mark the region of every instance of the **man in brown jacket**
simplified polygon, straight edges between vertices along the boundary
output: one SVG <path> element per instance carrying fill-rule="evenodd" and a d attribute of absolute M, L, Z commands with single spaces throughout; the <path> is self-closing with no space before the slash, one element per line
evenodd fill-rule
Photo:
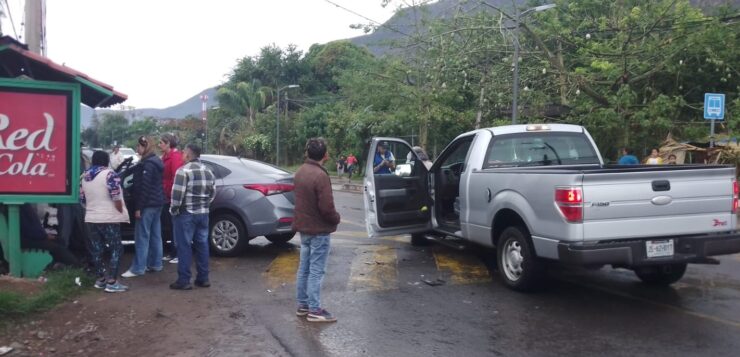
<path fill-rule="evenodd" d="M 341 218 L 335 209 L 330 179 L 326 170 L 322 165 L 329 159 L 326 144 L 323 138 L 310 138 L 306 145 L 306 160 L 294 176 L 295 215 L 292 227 L 294 231 L 299 232 L 301 237 L 300 262 L 297 274 L 297 299 L 298 305 L 297 316 L 307 316 L 307 320 L 313 322 L 333 322 L 337 319 L 321 307 L 320 292 L 330 248 L 330 233 L 335 232 Z"/>

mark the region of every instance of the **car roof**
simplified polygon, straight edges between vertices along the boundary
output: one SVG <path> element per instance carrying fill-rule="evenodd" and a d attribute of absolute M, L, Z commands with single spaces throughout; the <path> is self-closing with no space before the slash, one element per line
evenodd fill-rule
<path fill-rule="evenodd" d="M 238 172 L 238 176 L 268 176 L 274 178 L 282 177 L 291 175 L 291 173 L 276 166 L 263 162 L 234 156 L 216 155 L 209 155 L 201 155 L 201 159 L 220 165 L 233 172 Z"/>

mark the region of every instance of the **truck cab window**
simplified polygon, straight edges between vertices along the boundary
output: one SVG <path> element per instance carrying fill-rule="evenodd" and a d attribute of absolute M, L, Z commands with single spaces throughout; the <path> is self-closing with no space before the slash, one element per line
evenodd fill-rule
<path fill-rule="evenodd" d="M 494 138 L 489 146 L 483 168 L 530 166 L 571 165 L 599 164 L 599 159 L 591 145 L 581 133 L 557 132 L 538 132 L 536 133 L 524 133 L 505 135 Z"/>

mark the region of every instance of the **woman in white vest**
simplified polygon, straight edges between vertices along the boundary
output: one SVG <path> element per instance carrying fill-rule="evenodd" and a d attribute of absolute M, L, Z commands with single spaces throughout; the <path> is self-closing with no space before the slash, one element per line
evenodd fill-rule
<path fill-rule="evenodd" d="M 91 167 L 84 172 L 81 178 L 80 201 L 86 208 L 85 219 L 90 235 L 90 250 L 97 278 L 95 287 L 111 293 L 127 291 L 128 287 L 118 282 L 117 278 L 120 258 L 124 252 L 121 240 L 120 223 L 129 222 L 129 216 L 123 198 L 120 178 L 114 171 L 109 168 L 110 159 L 108 154 L 103 151 L 95 151 L 92 157 Z M 103 255 L 110 251 L 110 259 L 107 264 L 103 263 Z"/>

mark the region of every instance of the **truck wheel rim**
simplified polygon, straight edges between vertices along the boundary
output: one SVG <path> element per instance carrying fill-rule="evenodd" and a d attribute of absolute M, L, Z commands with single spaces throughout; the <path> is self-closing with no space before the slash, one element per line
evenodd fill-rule
<path fill-rule="evenodd" d="M 219 250 L 226 251 L 233 249 L 235 247 L 239 237 L 237 228 L 235 224 L 229 221 L 224 220 L 216 223 L 213 228 L 211 234 L 212 239 L 215 245 Z"/>
<path fill-rule="evenodd" d="M 524 259 L 521 253 L 522 249 L 520 243 L 515 240 L 509 240 L 505 245 L 502 256 L 503 262 L 503 269 L 507 278 L 512 281 L 517 281 L 521 277 L 523 270 L 522 264 Z"/>

